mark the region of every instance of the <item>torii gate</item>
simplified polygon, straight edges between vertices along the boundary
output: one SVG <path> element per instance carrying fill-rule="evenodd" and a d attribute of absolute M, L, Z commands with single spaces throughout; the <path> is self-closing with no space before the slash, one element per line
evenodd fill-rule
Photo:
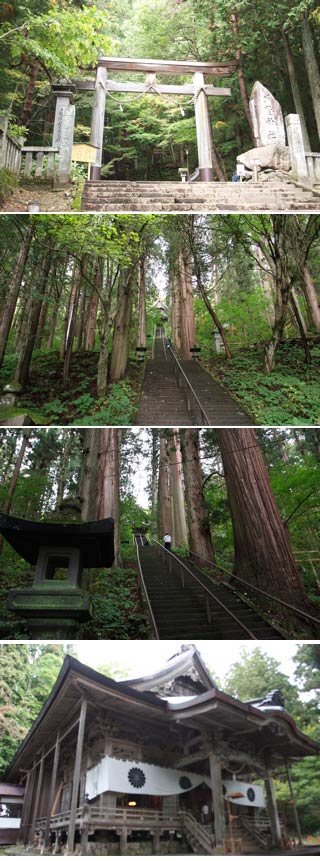
<path fill-rule="evenodd" d="M 231 96 L 231 89 L 226 87 L 215 87 L 205 83 L 205 75 L 224 77 L 233 74 L 238 65 L 238 61 L 223 63 L 120 58 L 100 57 L 98 61 L 96 77 L 95 81 L 76 81 L 77 90 L 94 90 L 94 102 L 93 106 L 90 143 L 97 148 L 95 164 L 91 165 L 90 180 L 101 180 L 105 109 L 107 92 L 132 93 L 141 93 L 141 95 L 190 95 L 194 97 L 200 181 L 209 182 L 213 181 L 213 173 L 211 147 L 212 136 L 208 106 L 208 96 L 225 97 Z M 108 79 L 108 70 L 146 73 L 146 84 L 117 82 Z M 156 73 L 170 75 L 184 75 L 189 74 L 193 76 L 193 83 L 185 85 L 171 85 L 157 84 Z"/>

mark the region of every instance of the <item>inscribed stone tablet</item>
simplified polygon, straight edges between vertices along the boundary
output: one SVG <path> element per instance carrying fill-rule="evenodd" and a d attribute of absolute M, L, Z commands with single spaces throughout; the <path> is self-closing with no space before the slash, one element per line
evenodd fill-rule
<path fill-rule="evenodd" d="M 279 103 L 268 89 L 263 86 L 260 82 L 256 82 L 251 93 L 250 104 L 250 111 L 253 123 L 255 142 L 258 147 L 274 143 L 286 144 L 286 137 L 284 120 L 281 107 Z"/>

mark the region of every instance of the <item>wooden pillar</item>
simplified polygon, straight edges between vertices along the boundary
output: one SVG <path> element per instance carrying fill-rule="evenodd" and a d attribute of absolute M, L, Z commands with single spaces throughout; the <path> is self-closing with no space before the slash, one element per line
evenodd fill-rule
<path fill-rule="evenodd" d="M 224 807 L 221 772 L 221 765 L 216 755 L 211 753 L 209 757 L 211 787 L 213 803 L 214 821 L 215 843 L 217 848 L 223 847 L 225 835 L 225 826 Z"/>
<path fill-rule="evenodd" d="M 30 845 L 33 842 L 36 825 L 36 821 L 38 816 L 39 805 L 40 799 L 40 795 L 42 787 L 43 776 L 44 766 L 44 751 L 42 751 L 40 763 L 39 770 L 36 793 L 34 806 L 31 826 L 29 839 Z"/>
<path fill-rule="evenodd" d="M 208 101 L 205 89 L 205 84 L 203 72 L 196 72 L 193 77 L 195 96 L 195 114 L 197 138 L 198 155 L 200 176 L 200 181 L 209 182 L 213 181 L 210 119 L 208 107 Z"/>
<path fill-rule="evenodd" d="M 128 831 L 126 826 L 123 826 L 123 827 L 120 833 L 120 855 L 125 855 L 127 854 L 126 849 L 127 851 L 127 841 Z"/>
<path fill-rule="evenodd" d="M 96 181 L 101 179 L 101 173 L 103 146 L 106 96 L 107 76 L 107 69 L 98 65 L 96 76 L 94 98 L 92 114 L 90 144 L 97 147 L 95 163 L 91 165 L 90 174 L 90 180 Z"/>
<path fill-rule="evenodd" d="M 48 802 L 48 806 L 45 830 L 44 843 L 45 848 L 49 847 L 50 841 L 50 825 L 52 808 L 54 801 L 56 787 L 57 773 L 59 761 L 60 747 L 60 735 L 58 730 L 58 733 L 56 739 L 52 772 L 51 779 Z"/>
<path fill-rule="evenodd" d="M 271 829 L 272 838 L 274 847 L 279 848 L 283 848 L 283 844 L 281 831 L 281 827 L 277 805 L 275 795 L 272 777 L 270 772 L 267 772 L 265 780 L 265 784 L 267 800 L 267 806 Z"/>
<path fill-rule="evenodd" d="M 293 811 L 295 821 L 296 831 L 298 839 L 298 844 L 303 846 L 303 840 L 298 812 L 294 793 L 291 774 L 290 766 L 287 762 L 285 763 L 288 785 L 289 785 L 290 795 Z"/>
<path fill-rule="evenodd" d="M 160 853 L 160 832 L 161 831 L 157 830 L 153 833 L 153 853 L 156 854 Z"/>
<path fill-rule="evenodd" d="M 87 702 L 84 698 L 81 703 L 80 715 L 78 729 L 77 745 L 76 750 L 73 777 L 73 781 L 71 802 L 70 817 L 67 843 L 69 852 L 73 854 L 74 846 L 75 829 L 76 817 L 76 813 L 80 780 L 80 775 L 82 754 L 84 737 L 85 724 L 87 708 Z"/>
<path fill-rule="evenodd" d="M 36 770 L 35 761 L 28 773 L 22 811 L 21 822 L 19 836 L 19 842 L 28 843 L 30 821 L 30 814 L 34 789 Z"/>

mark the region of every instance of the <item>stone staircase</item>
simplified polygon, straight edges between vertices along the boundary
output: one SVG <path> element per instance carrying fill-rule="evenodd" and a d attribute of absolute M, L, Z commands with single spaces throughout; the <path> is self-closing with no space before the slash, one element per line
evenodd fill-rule
<path fill-rule="evenodd" d="M 179 567 L 176 562 L 170 573 L 167 557 L 163 563 L 161 555 L 151 545 L 138 547 L 140 561 L 146 592 L 154 617 L 160 639 L 180 639 L 193 637 L 200 639 L 249 639 L 248 633 L 239 623 L 245 625 L 257 639 L 281 639 L 281 634 L 276 631 L 239 597 L 235 591 L 224 585 L 218 584 L 195 569 L 196 576 L 211 590 L 221 603 L 209 598 L 211 622 L 208 621 L 206 609 L 206 594 L 195 580 L 185 572 L 185 587 L 182 587 Z M 187 567 L 193 570 L 192 564 L 187 560 Z M 226 610 L 232 611 L 232 617 Z"/>
<path fill-rule="evenodd" d="M 147 360 L 142 388 L 138 413 L 135 422 L 136 426 L 181 426 L 203 425 L 200 409 L 192 395 L 190 402 L 191 410 L 187 409 L 187 397 L 188 387 L 184 379 L 181 388 L 175 372 L 174 359 L 164 345 L 162 330 L 159 329 L 154 342 L 154 348 L 153 359 Z M 245 426 L 252 425 L 253 421 L 205 370 L 200 365 L 195 359 L 180 362 L 205 411 L 212 426 Z"/>
<path fill-rule="evenodd" d="M 320 192 L 291 182 L 251 182 L 246 183 L 218 182 L 208 183 L 104 181 L 96 182 L 86 181 L 81 206 L 82 211 L 127 212 L 243 212 L 259 212 L 316 211 L 320 210 Z"/>
<path fill-rule="evenodd" d="M 195 424 L 193 415 L 188 411 L 186 399 L 183 390 L 176 379 L 173 366 L 166 354 L 162 336 L 155 337 L 153 359 L 147 360 L 141 394 L 139 408 L 135 423 L 139 426 L 190 426 Z"/>

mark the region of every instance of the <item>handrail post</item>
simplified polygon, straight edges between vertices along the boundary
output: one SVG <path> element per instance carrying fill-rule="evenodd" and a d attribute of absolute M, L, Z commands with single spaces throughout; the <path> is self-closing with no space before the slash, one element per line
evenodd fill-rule
<path fill-rule="evenodd" d="M 208 623 L 211 624 L 212 619 L 210 606 L 208 593 L 207 595 L 206 593 L 205 603 L 206 601 L 206 611 Z"/>

